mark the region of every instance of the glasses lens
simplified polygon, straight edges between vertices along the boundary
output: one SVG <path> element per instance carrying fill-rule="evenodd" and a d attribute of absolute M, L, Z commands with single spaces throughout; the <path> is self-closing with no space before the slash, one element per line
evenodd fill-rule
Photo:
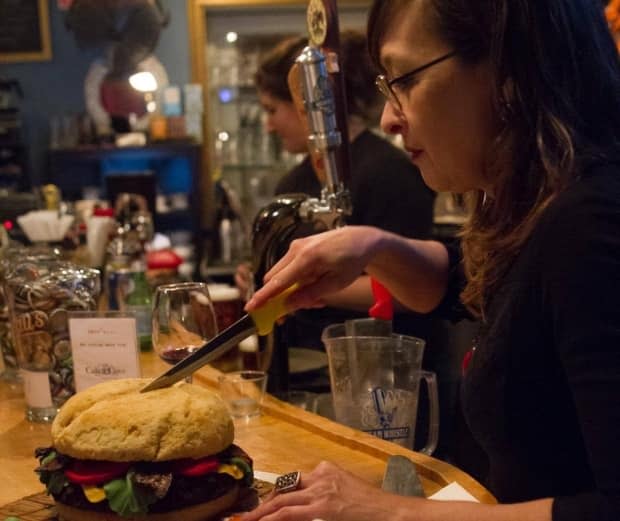
<path fill-rule="evenodd" d="M 401 111 L 401 105 L 394 92 L 390 86 L 387 79 L 384 75 L 379 75 L 376 79 L 375 83 L 378 89 L 395 108 Z"/>

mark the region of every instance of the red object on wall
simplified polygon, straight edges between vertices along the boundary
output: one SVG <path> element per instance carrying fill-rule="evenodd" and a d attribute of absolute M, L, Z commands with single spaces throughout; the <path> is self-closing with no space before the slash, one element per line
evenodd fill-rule
<path fill-rule="evenodd" d="M 143 93 L 136 91 L 129 83 L 127 79 L 117 79 L 105 78 L 101 85 L 101 103 L 105 109 L 110 115 L 123 117 L 127 117 L 132 113 L 139 117 L 143 116 L 146 112 L 146 107 Z"/>

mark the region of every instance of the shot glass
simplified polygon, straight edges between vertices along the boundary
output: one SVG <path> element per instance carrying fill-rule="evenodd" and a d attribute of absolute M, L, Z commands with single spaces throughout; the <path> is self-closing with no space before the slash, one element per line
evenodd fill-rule
<path fill-rule="evenodd" d="M 261 405 L 266 388 L 267 380 L 267 374 L 263 371 L 236 371 L 222 374 L 218 379 L 220 395 L 227 405 L 232 416 L 239 419 L 248 419 L 259 415 Z"/>

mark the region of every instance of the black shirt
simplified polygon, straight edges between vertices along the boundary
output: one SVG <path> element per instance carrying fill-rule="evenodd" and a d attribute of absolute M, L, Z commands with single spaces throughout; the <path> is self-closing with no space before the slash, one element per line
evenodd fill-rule
<path fill-rule="evenodd" d="M 489 457 L 489 488 L 501 502 L 515 502 L 547 497 L 554 497 L 553 521 L 586 520 L 591 521 L 620 520 L 620 163 L 592 167 L 556 198 L 544 212 L 528 240 L 490 301 L 487 318 L 463 382 L 463 404 L 466 417 L 474 435 Z"/>
<path fill-rule="evenodd" d="M 369 130 L 364 130 L 351 144 L 351 172 L 350 188 L 353 212 L 346 223 L 354 225 L 367 225 L 376 226 L 409 237 L 424 239 L 429 237 L 432 230 L 433 216 L 434 192 L 425 185 L 419 172 L 404 152 Z M 308 157 L 283 177 L 276 186 L 276 195 L 287 193 L 304 193 L 314 197 L 320 197 L 321 186 L 312 168 Z"/>

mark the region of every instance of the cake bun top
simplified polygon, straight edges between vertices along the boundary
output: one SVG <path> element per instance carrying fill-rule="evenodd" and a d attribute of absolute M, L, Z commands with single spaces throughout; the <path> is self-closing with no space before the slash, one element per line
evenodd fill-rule
<path fill-rule="evenodd" d="M 51 431 L 54 447 L 63 454 L 80 459 L 119 461 L 163 461 L 181 458 L 198 458 L 218 453 L 232 444 L 234 437 L 234 426 L 226 406 L 217 394 L 205 388 L 185 383 L 144 393 L 138 392 L 151 380 L 145 379 L 121 379 L 98 384 L 74 395 L 64 404 L 53 423 Z"/>

